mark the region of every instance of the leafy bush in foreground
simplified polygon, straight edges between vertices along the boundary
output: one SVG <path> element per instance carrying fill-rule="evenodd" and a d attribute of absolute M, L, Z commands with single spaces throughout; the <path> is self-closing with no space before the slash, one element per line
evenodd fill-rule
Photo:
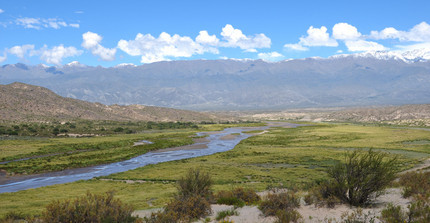
<path fill-rule="evenodd" d="M 415 195 L 424 195 L 429 194 L 430 196 L 430 172 L 409 172 L 400 176 L 400 182 L 399 180 L 400 185 L 404 187 L 403 196 L 405 197 L 409 197 Z"/>
<path fill-rule="evenodd" d="M 407 211 L 402 210 L 401 206 L 396 206 L 389 204 L 386 208 L 382 210 L 380 220 L 384 223 L 401 223 L 405 222 L 412 223 L 426 223 L 430 222 L 430 197 L 425 197 L 417 195 L 412 203 L 408 207 Z"/>
<path fill-rule="evenodd" d="M 77 223 L 88 222 L 98 223 L 101 222 L 105 223 L 108 222 L 133 222 L 137 219 L 131 216 L 133 209 L 130 205 L 124 204 L 118 199 L 114 199 L 114 193 L 111 191 L 103 195 L 98 195 L 87 192 L 86 196 L 80 197 L 73 200 L 70 199 L 62 201 L 57 200 L 48 205 L 42 215 L 41 219 L 46 223 L 63 222 Z"/>
<path fill-rule="evenodd" d="M 186 222 L 190 222 L 192 221 L 208 215 L 211 213 L 211 207 L 209 201 L 212 197 L 212 193 L 211 189 L 212 183 L 211 176 L 207 173 L 201 172 L 197 169 L 190 169 L 186 175 L 179 180 L 177 185 L 178 191 L 178 195 L 167 204 L 163 212 L 153 213 L 149 218 L 145 218 L 144 221 L 148 223 L 165 223 Z"/>
<path fill-rule="evenodd" d="M 274 216 L 277 218 L 277 222 L 282 223 L 297 222 L 303 217 L 294 209 L 300 207 L 300 197 L 296 196 L 294 192 L 281 192 L 283 193 L 272 194 L 268 194 L 267 199 L 261 202 L 259 208 L 265 216 Z"/>
<path fill-rule="evenodd" d="M 179 195 L 187 197 L 190 196 L 194 196 L 196 195 L 204 197 L 208 199 L 212 196 L 211 185 L 212 187 L 212 180 L 209 174 L 207 173 L 201 172 L 200 170 L 196 169 L 193 169 L 189 170 L 186 176 L 181 178 L 178 182 L 177 185 Z"/>
<path fill-rule="evenodd" d="M 360 206 L 368 203 L 372 195 L 378 196 L 381 191 L 394 180 L 397 169 L 397 157 L 390 158 L 387 153 L 377 152 L 370 150 L 367 152 L 360 152 L 356 150 L 356 151 L 346 154 L 344 163 L 339 163 L 328 170 L 328 174 L 331 178 L 329 184 L 331 188 L 330 191 L 334 193 L 333 195 L 345 202 L 355 206 Z"/>
<path fill-rule="evenodd" d="M 260 201 L 260 197 L 257 194 L 253 189 L 245 189 L 241 187 L 240 187 L 230 191 L 220 191 L 215 195 L 216 201 L 217 204 L 221 204 L 232 205 L 240 207 L 242 207 L 246 204 L 251 204 Z"/>
<path fill-rule="evenodd" d="M 314 204 L 316 208 L 317 207 L 321 207 L 326 206 L 329 208 L 334 208 L 336 204 L 343 203 L 335 196 L 335 192 L 333 188 L 328 181 L 323 181 L 317 185 L 310 189 L 310 190 L 307 195 L 304 196 L 304 200 L 307 205 Z"/>

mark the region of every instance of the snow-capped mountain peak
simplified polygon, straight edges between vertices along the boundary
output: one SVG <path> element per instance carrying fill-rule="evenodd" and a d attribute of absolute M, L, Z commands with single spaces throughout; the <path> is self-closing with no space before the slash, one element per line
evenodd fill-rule
<path fill-rule="evenodd" d="M 382 60 L 399 60 L 407 63 L 411 63 L 430 60 L 430 49 L 426 48 L 422 48 L 424 49 L 417 49 L 409 51 L 369 51 L 361 53 L 351 54 L 342 54 L 336 55 L 329 57 L 334 59 L 339 58 L 353 57 L 354 58 L 372 58 Z"/>

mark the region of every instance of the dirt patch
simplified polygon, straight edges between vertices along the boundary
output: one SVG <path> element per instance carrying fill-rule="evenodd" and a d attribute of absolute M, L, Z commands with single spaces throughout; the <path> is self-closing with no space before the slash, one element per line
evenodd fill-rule
<path fill-rule="evenodd" d="M 350 214 L 356 210 L 357 208 L 346 205 L 338 205 L 334 208 L 320 208 L 313 205 L 306 205 L 302 199 L 300 208 L 296 209 L 302 216 L 303 223 L 328 222 L 327 220 L 332 220 L 332 222 L 341 222 L 342 215 L 346 214 Z M 402 197 L 402 189 L 398 188 L 390 188 L 385 190 L 384 194 L 380 196 L 367 208 L 363 208 L 363 213 L 376 218 L 380 216 L 382 210 L 390 203 L 394 205 L 399 205 L 405 210 L 410 203 L 410 200 Z M 229 216 L 227 219 L 236 223 L 271 223 L 277 220 L 273 217 L 264 217 L 257 206 L 244 206 L 244 207 L 236 209 L 238 216 Z M 213 223 L 218 222 L 215 219 L 219 212 L 233 209 L 235 207 L 228 205 L 211 205 L 212 213 L 209 217 Z M 141 217 L 150 216 L 151 213 L 162 209 L 151 209 L 145 210 L 135 211 L 134 214 Z M 269 191 L 259 192 L 259 195 L 263 197 L 268 195 Z M 285 192 L 285 190 L 275 191 L 278 192 Z M 197 222 L 205 222 L 203 219 Z M 378 219 L 374 222 L 380 222 Z"/>

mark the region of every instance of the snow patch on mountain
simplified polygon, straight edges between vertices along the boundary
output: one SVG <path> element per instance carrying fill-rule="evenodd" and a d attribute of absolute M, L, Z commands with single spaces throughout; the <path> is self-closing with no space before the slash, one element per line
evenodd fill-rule
<path fill-rule="evenodd" d="M 421 62 L 430 60 L 430 49 L 422 48 L 424 49 L 417 49 L 410 51 L 369 51 L 361 53 L 351 54 L 343 54 L 335 55 L 328 58 L 330 59 L 334 59 L 351 57 L 356 58 L 370 58 L 382 60 L 398 60 L 402 61 L 406 63 L 410 63 Z"/>

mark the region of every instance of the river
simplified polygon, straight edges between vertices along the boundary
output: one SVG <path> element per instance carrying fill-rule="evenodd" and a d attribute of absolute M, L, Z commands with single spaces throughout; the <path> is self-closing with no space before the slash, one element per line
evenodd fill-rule
<path fill-rule="evenodd" d="M 87 180 L 96 177 L 109 175 L 115 173 L 127 171 L 152 164 L 203 156 L 209 155 L 220 152 L 224 152 L 233 149 L 239 142 L 253 135 L 244 133 L 244 132 L 254 130 L 264 130 L 270 127 L 296 127 L 301 125 L 282 122 L 272 122 L 265 126 L 261 127 L 235 128 L 227 128 L 222 131 L 212 132 L 202 132 L 197 135 L 208 135 L 205 143 L 207 148 L 199 149 L 178 150 L 164 151 L 160 152 L 154 151 L 138 156 L 128 160 L 114 163 L 90 167 L 72 169 L 55 172 L 24 176 L 13 177 L 9 180 L 4 181 L 0 186 L 0 193 L 13 192 L 57 184 L 67 183 L 82 180 Z M 225 137 L 234 134 L 234 137 Z"/>

